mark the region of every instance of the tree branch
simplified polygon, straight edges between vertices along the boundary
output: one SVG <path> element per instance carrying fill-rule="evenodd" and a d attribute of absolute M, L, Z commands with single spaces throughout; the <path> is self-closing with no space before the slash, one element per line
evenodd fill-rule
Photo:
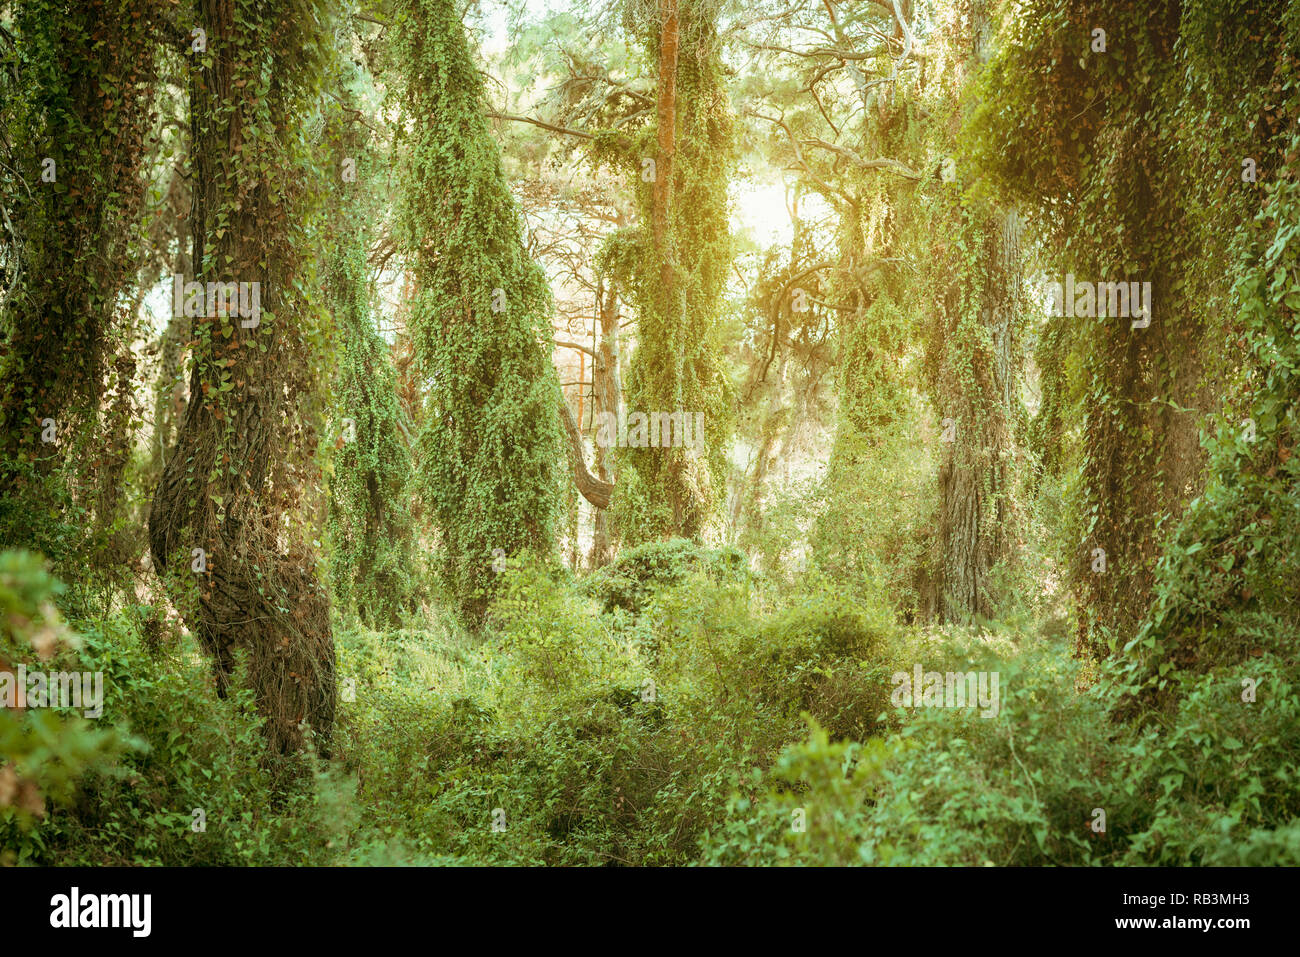
<path fill-rule="evenodd" d="M 594 135 L 583 131 L 557 126 L 535 118 L 511 114 L 491 112 L 486 114 L 490 118 L 531 124 L 550 131 L 589 140 L 594 139 Z"/>
<path fill-rule="evenodd" d="M 587 501 L 598 509 L 609 509 L 615 484 L 602 480 L 591 474 L 586 464 L 581 433 L 567 404 L 562 395 L 559 398 L 561 414 L 568 442 L 568 456 L 575 483 L 579 491 Z"/>
<path fill-rule="evenodd" d="M 795 139 L 791 130 L 782 118 L 768 116 L 756 110 L 746 109 L 745 114 L 764 120 L 781 128 L 789 141 L 799 168 L 805 172 L 813 182 L 817 184 L 827 196 L 837 196 L 848 202 L 850 206 L 856 208 L 860 205 L 855 198 L 845 191 L 835 187 L 817 175 L 806 161 L 800 148 L 799 141 Z"/>
<path fill-rule="evenodd" d="M 922 175 L 901 162 L 890 158 L 865 159 L 849 149 L 815 138 L 802 140 L 804 145 L 816 146 L 823 149 L 837 154 L 849 160 L 859 167 L 867 169 L 883 169 L 911 179 L 920 180 Z"/>
<path fill-rule="evenodd" d="M 578 350 L 595 357 L 597 353 L 591 348 L 582 344 L 565 340 L 555 339 L 554 344 L 561 347 Z"/>

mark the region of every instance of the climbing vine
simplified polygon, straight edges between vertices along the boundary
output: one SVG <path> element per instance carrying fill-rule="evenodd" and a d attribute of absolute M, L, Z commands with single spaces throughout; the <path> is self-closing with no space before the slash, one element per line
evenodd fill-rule
<path fill-rule="evenodd" d="M 618 238 L 607 257 L 637 313 L 636 345 L 624 384 L 628 413 L 682 414 L 690 422 L 699 413 L 704 434 L 697 447 L 628 447 L 619 449 L 619 490 L 615 497 L 615 521 L 621 537 L 630 543 L 675 535 L 698 538 L 704 533 L 721 495 L 726 440 L 733 417 L 729 384 L 722 362 L 723 289 L 733 254 L 727 189 L 735 161 L 733 120 L 724 81 L 718 23 L 721 6 L 716 0 L 684 0 L 673 4 L 631 3 L 625 9 L 625 26 L 643 42 L 649 63 L 660 64 L 659 84 L 675 81 L 671 131 L 649 122 L 633 135 L 607 135 L 595 140 L 594 156 L 626 172 L 635 185 L 639 220 L 627 235 Z M 675 11 L 674 57 L 669 77 L 661 63 L 669 6 Z"/>
<path fill-rule="evenodd" d="M 338 359 L 329 518 L 334 586 L 340 604 L 373 625 L 398 623 L 425 591 L 424 565 L 417 549 L 417 525 L 410 498 L 414 487 L 412 423 L 397 396 L 397 373 L 390 358 L 390 346 L 375 329 L 374 289 L 366 260 L 373 233 L 366 220 L 377 207 L 372 194 L 377 187 L 374 162 L 345 118 L 340 117 L 346 131 L 339 135 L 340 163 L 355 164 L 356 180 L 336 218 L 338 229 L 323 278 L 338 334 Z"/>
<path fill-rule="evenodd" d="M 1222 281 L 1223 263 L 1233 262 L 1269 183 L 1293 166 L 1280 133 L 1294 123 L 1293 84 L 1285 65 L 1294 62 L 1296 13 L 1275 20 L 1250 1 L 1204 0 L 1192 3 L 1158 3 L 1143 9 L 1108 2 L 1028 3 L 1015 18 L 985 77 L 973 130 L 973 155 L 999 194 L 1023 206 L 1043 243 L 1052 279 L 1151 282 L 1149 325 L 1088 314 L 1053 318 L 1040 342 L 1046 419 L 1035 429 L 1046 461 L 1069 481 L 1069 568 L 1079 614 L 1078 649 L 1098 657 L 1127 645 L 1147 614 L 1163 540 L 1199 489 L 1204 459 L 1196 441 L 1206 413 L 1221 402 L 1222 384 L 1235 378 L 1240 350 L 1251 339 L 1230 284 Z"/>
<path fill-rule="evenodd" d="M 398 227 L 415 288 L 409 328 L 426 388 L 424 425 L 418 440 L 420 488 L 441 537 L 439 557 L 443 583 L 453 594 L 462 616 L 473 624 L 481 621 L 492 589 L 494 558 L 528 551 L 550 555 L 558 529 L 563 452 L 558 413 L 559 383 L 549 357 L 551 298 L 544 274 L 523 247 L 519 209 L 506 184 L 498 148 L 486 125 L 482 79 L 470 52 L 458 6 L 449 0 L 401 0 L 394 4 L 394 103 L 400 105 L 404 122 L 398 139 L 404 154 Z"/>
<path fill-rule="evenodd" d="M 317 579 L 320 500 L 319 438 L 322 431 L 331 336 L 329 318 L 310 291 L 316 283 L 317 202 L 326 191 L 312 145 L 324 124 L 320 91 L 331 45 L 335 8 L 323 0 L 203 0 L 198 5 L 189 73 L 194 208 L 191 239 L 198 286 L 181 295 L 194 315 L 189 404 L 179 437 L 154 495 L 149 521 L 151 553 L 182 614 L 213 661 L 219 692 L 226 694 L 240 651 L 248 651 L 247 676 L 264 716 L 272 754 L 288 755 L 304 747 L 307 726 L 327 749 L 335 707 L 334 657 L 328 595 Z M 238 290 L 238 306 L 207 291 L 218 281 Z"/>
<path fill-rule="evenodd" d="M 121 503 L 121 485 L 134 423 L 132 387 L 135 360 L 129 348 L 130 311 L 119 297 L 141 262 L 148 154 L 155 129 L 150 112 L 158 90 L 160 6 L 148 0 L 109 0 L 89 5 L 30 0 L 14 5 L 13 33 L 0 37 L 0 71 L 3 75 L 3 161 L 0 165 L 0 246 L 4 251 L 0 307 L 0 526 L 7 541 L 39 546 L 56 558 L 98 556 Z"/>

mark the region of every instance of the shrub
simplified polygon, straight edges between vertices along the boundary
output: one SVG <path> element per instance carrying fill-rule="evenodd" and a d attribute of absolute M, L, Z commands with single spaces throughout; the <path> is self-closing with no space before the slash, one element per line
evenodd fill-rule
<path fill-rule="evenodd" d="M 717 550 L 704 548 L 684 539 L 672 539 L 667 541 L 644 544 L 622 552 L 614 562 L 589 576 L 583 584 L 583 590 L 597 599 L 606 613 L 618 607 L 634 613 L 640 613 L 649 599 L 658 589 L 683 583 L 692 572 L 703 571 L 717 581 L 740 581 L 747 572 L 747 562 L 743 553 L 733 547 Z"/>
<path fill-rule="evenodd" d="M 806 742 L 787 747 L 769 775 L 754 774 L 750 795 L 734 795 L 726 824 L 706 841 L 703 859 L 712 863 L 886 864 L 905 865 L 1186 865 L 1295 864 L 1299 858 L 1294 821 L 1300 806 L 1300 700 L 1295 663 L 1261 658 L 1248 672 L 1271 690 L 1252 704 L 1240 700 L 1244 671 L 1197 677 L 1176 711 L 1131 724 L 1117 724 L 1108 716 L 1118 690 L 1108 678 L 1083 694 L 1074 694 L 1075 666 L 1065 666 L 1040 647 L 990 663 L 1002 673 L 1002 705 L 996 720 L 967 711 L 917 709 L 896 733 L 864 743 L 833 741 L 814 719 Z M 804 832 L 792 828 L 793 811 L 801 810 Z"/>
<path fill-rule="evenodd" d="M 305 757 L 317 770 L 296 783 L 283 781 L 265 763 L 265 741 L 249 690 L 234 691 L 228 700 L 217 699 L 207 664 L 188 636 L 163 655 L 150 654 L 133 623 L 124 613 L 100 620 L 75 622 L 81 641 L 78 668 L 104 673 L 104 701 L 96 740 L 117 742 L 117 761 L 85 763 L 73 781 L 70 767 L 59 773 L 68 778 L 63 811 L 37 824 L 19 846 L 19 861 L 50 865 L 286 865 L 319 861 L 347 825 L 348 785 L 337 773 Z"/>

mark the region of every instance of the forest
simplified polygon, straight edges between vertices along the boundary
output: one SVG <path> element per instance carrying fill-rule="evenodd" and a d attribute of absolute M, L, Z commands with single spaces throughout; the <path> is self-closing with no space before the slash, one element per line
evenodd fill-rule
<path fill-rule="evenodd" d="M 0 866 L 1300 866 L 1300 53 L 1299 0 L 0 0 Z"/>

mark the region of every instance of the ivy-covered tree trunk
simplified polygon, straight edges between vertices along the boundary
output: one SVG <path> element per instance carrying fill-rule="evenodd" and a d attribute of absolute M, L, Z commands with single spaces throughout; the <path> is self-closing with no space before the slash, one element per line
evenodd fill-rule
<path fill-rule="evenodd" d="M 951 273 L 955 280 L 944 297 L 938 341 L 941 353 L 935 403 L 942 416 L 943 459 L 940 469 L 940 542 L 943 558 L 941 596 L 943 617 L 962 621 L 974 615 L 991 616 L 995 609 L 988 573 L 1010 553 L 1015 533 L 1015 407 L 1021 368 L 1021 224 L 1015 212 L 996 212 L 978 208 L 961 211 L 956 245 L 961 251 Z"/>
<path fill-rule="evenodd" d="M 1239 665 L 1271 654 L 1293 658 L 1300 621 L 1300 515 L 1295 496 L 1300 486 L 1300 344 L 1300 250 L 1300 181 L 1295 160 L 1300 154 L 1300 92 L 1290 80 L 1300 71 L 1300 17 L 1293 15 L 1263 27 L 1241 21 L 1226 27 L 1216 16 L 1186 20 L 1179 44 L 1205 87 L 1194 102 L 1194 112 L 1208 103 L 1220 122 L 1212 137 L 1184 129 L 1190 154 L 1213 150 L 1215 156 L 1250 155 L 1256 174 L 1252 183 L 1234 160 L 1230 177 L 1214 185 L 1229 199 L 1212 210 L 1210 226 L 1221 236 L 1230 210 L 1236 223 L 1227 260 L 1235 266 L 1228 354 L 1231 374 L 1223 387 L 1215 423 L 1202 439 L 1208 458 L 1205 484 L 1165 539 L 1153 575 L 1153 598 L 1136 633 L 1123 649 L 1133 689 L 1166 701 L 1186 687 L 1181 669 L 1200 673 L 1224 665 Z M 1221 279 L 1222 258 L 1207 256 L 1215 280 Z"/>
<path fill-rule="evenodd" d="M 404 251 L 418 291 L 411 308 L 410 329 L 427 395 L 419 458 L 424 493 L 441 536 L 442 574 L 466 621 L 481 622 L 489 601 L 496 557 L 527 551 L 550 555 L 555 546 L 563 462 L 559 382 L 549 355 L 551 298 L 545 275 L 524 249 L 520 212 L 505 180 L 499 151 L 485 119 L 482 78 L 471 54 L 457 4 L 449 0 L 399 0 L 394 5 L 394 61 L 402 76 L 397 93 L 404 117 L 403 148 L 407 155 L 400 215 Z"/>
<path fill-rule="evenodd" d="M 1243 184 L 1243 157 L 1263 171 L 1286 166 L 1269 135 L 1277 133 L 1281 52 L 1290 45 L 1280 24 L 1257 30 L 1218 14 L 1213 5 L 1158 2 L 1145 9 L 1107 1 L 1024 4 L 1015 21 L 1015 41 L 996 51 L 989 75 L 996 97 L 989 97 L 975 123 L 976 161 L 1000 193 L 1030 212 L 1052 271 L 1048 280 L 1068 286 L 1038 354 L 1046 394 L 1037 433 L 1041 453 L 1075 490 L 1065 514 L 1071 553 L 1066 557 L 1076 612 L 1076 649 L 1084 657 L 1101 658 L 1129 645 L 1151 606 L 1162 539 L 1202 483 L 1201 412 L 1217 406 L 1223 384 L 1238 368 L 1234 305 L 1222 274 L 1238 224 L 1258 211 L 1258 186 Z M 1101 296 L 1098 283 L 1136 285 L 1144 305 Z M 1215 136 L 1188 136 L 1192 124 L 1213 124 Z M 1236 45 L 1230 57 L 1216 49 L 1220 35 Z"/>
<path fill-rule="evenodd" d="M 1161 235 L 1160 224 L 1181 219 L 1188 192 L 1176 183 L 1184 174 L 1176 171 L 1162 184 L 1145 152 L 1146 119 L 1153 103 L 1144 91 L 1116 122 L 1118 129 L 1109 134 L 1118 148 L 1101 180 L 1123 185 L 1123 197 L 1111 219 L 1113 242 L 1084 245 L 1076 273 L 1101 277 L 1133 275 L 1149 281 L 1151 313 L 1137 328 L 1133 320 L 1100 317 L 1080 320 L 1084 369 L 1091 386 L 1083 419 L 1081 514 L 1075 518 L 1084 540 L 1074 556 L 1080 606 L 1076 644 L 1081 652 L 1100 659 L 1129 639 L 1150 608 L 1164 520 L 1176 519 L 1200 480 L 1204 457 L 1198 439 L 1199 421 L 1187 412 L 1203 404 L 1219 386 L 1200 381 L 1208 357 L 1202 352 L 1208 315 L 1202 303 L 1226 292 L 1219 277 L 1180 279 L 1183 263 L 1198 255 L 1189 232 Z M 1172 37 L 1159 38 L 1172 46 Z"/>
<path fill-rule="evenodd" d="M 14 24 L 20 47 L 13 64 L 19 88 L 5 90 L 4 134 L 13 151 L 3 179 L 5 270 L 0 322 L 0 521 L 10 541 L 47 546 L 34 515 L 46 496 L 32 485 L 59 463 L 73 463 L 82 473 L 84 503 L 102 528 L 110 523 L 119 503 L 121 474 L 127 458 L 133 360 L 125 347 L 114 362 L 111 332 L 128 320 L 118 296 L 138 266 L 151 103 L 156 89 L 154 71 L 161 10 L 152 0 L 119 0 L 97 6 L 31 1 L 16 4 Z M 111 394 L 106 394 L 107 376 L 112 375 Z M 65 518 L 51 513 L 51 524 Z"/>
<path fill-rule="evenodd" d="M 385 206 L 384 158 L 372 150 L 371 132 L 351 90 L 363 77 L 359 69 L 345 63 L 346 72 L 336 81 L 343 93 L 331 108 L 326 139 L 336 147 L 329 164 L 338 184 L 326 200 L 323 280 L 328 304 L 335 322 L 338 364 L 332 383 L 332 469 L 329 484 L 328 518 L 332 579 L 339 607 L 373 627 L 396 626 L 417 609 L 427 590 L 427 564 L 418 550 L 418 524 L 412 508 L 414 486 L 414 427 L 398 396 L 398 374 L 392 359 L 393 350 L 375 327 L 378 298 L 367 257 L 375 245 Z"/>
<path fill-rule="evenodd" d="M 1025 326 L 1022 266 L 1022 222 L 1015 209 L 999 209 L 963 193 L 969 186 L 951 158 L 945 158 L 939 175 L 941 196 L 935 227 L 944 233 L 931 267 L 939 300 L 939 316 L 928 343 L 934 404 L 941 421 L 942 458 L 939 475 L 940 612 L 945 619 L 958 621 L 994 615 L 996 603 L 990 575 L 997 564 L 1012 556 L 1019 534 L 1017 454 L 1016 441 Z M 971 2 L 965 22 L 950 38 L 955 69 L 954 127 L 962 118 L 960 100 L 989 56 L 991 27 L 984 2 Z M 943 150 L 953 152 L 956 145 L 942 122 L 937 128 Z"/>
<path fill-rule="evenodd" d="M 603 280 L 597 283 L 596 298 L 599 334 L 592 372 L 593 406 L 593 421 L 618 421 L 622 390 L 619 366 L 619 315 L 617 289 L 611 284 L 608 288 Z M 597 507 L 593 509 L 593 536 L 588 561 L 590 567 L 599 569 L 613 560 L 613 538 L 608 508 Z M 596 479 L 611 486 L 615 483 L 613 451 L 598 442 L 595 449 Z"/>
<path fill-rule="evenodd" d="M 638 311 L 637 343 L 628 372 L 628 420 L 643 414 L 651 425 L 644 444 L 631 437 L 619 460 L 623 486 L 617 501 L 621 537 L 633 541 L 675 536 L 699 538 L 711 518 L 721 492 L 725 438 L 731 419 L 718 341 L 722 291 L 733 253 L 729 228 L 727 190 L 733 162 L 732 118 L 723 80 L 716 0 L 659 0 L 657 17 L 642 26 L 659 72 L 655 127 L 622 157 L 638 180 L 642 220 L 628 293 Z M 692 424 L 699 415 L 704 435 L 692 435 L 690 445 L 654 428 L 656 416 L 677 416 Z"/>
<path fill-rule="evenodd" d="M 225 694 L 238 648 L 248 649 L 248 673 L 273 754 L 288 754 L 303 747 L 305 722 L 326 754 L 335 710 L 334 652 L 327 593 L 316 579 L 318 557 L 302 491 L 320 482 L 316 462 L 319 411 L 314 380 L 320 325 L 318 312 L 301 291 L 310 268 L 300 251 L 312 247 L 306 227 L 309 151 L 300 117 L 314 106 L 320 75 L 319 46 L 332 11 L 324 3 L 294 0 L 263 4 L 254 10 L 230 0 L 201 0 L 197 12 L 208 50 L 196 53 L 191 84 L 193 189 L 192 258 L 200 283 L 243 282 L 237 311 L 224 297 L 203 295 L 193 318 L 194 362 L 184 422 L 155 494 L 148 525 L 155 568 L 165 576 L 180 610 L 205 651 L 212 656 L 220 693 Z"/>

